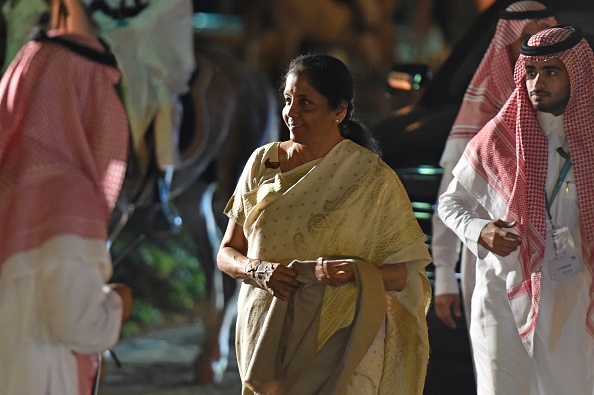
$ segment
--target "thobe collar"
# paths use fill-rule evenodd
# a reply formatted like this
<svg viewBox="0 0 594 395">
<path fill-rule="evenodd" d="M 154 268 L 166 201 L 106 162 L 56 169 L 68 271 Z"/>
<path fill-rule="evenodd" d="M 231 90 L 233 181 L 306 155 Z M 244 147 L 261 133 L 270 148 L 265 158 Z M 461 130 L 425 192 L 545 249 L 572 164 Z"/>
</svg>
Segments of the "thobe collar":
<svg viewBox="0 0 594 395">
<path fill-rule="evenodd" d="M 563 114 L 556 116 L 550 113 L 541 112 L 537 112 L 537 118 L 538 122 L 549 141 L 549 151 L 555 150 L 561 146 L 567 152 L 567 142 L 564 130 L 564 116 Z"/>
</svg>

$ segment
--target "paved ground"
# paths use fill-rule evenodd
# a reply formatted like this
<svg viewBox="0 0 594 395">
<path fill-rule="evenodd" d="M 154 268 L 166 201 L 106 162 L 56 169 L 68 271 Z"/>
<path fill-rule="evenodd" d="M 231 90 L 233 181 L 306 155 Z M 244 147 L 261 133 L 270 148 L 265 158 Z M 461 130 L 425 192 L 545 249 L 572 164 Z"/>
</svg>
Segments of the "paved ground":
<svg viewBox="0 0 594 395">
<path fill-rule="evenodd" d="M 241 385 L 236 363 L 234 358 L 235 350 L 231 348 L 230 353 L 233 357 L 229 362 L 229 366 L 220 384 L 194 385 L 192 365 L 204 335 L 202 324 L 182 324 L 172 329 L 153 331 L 146 335 L 123 341 L 113 349 L 122 364 L 121 368 L 117 367 L 113 359 L 107 358 L 107 372 L 99 390 L 99 395 L 241 395 Z M 445 330 L 431 309 L 428 315 L 429 333 L 432 349 L 424 395 L 476 395 L 472 364 L 470 360 L 467 333 L 462 320 L 456 330 Z"/>
<path fill-rule="evenodd" d="M 241 385 L 236 363 L 234 357 L 230 362 L 221 384 L 197 385 L 193 384 L 193 376 L 192 363 L 199 349 L 198 345 L 203 335 L 201 324 L 186 324 L 176 328 L 152 332 L 147 335 L 123 341 L 114 348 L 116 355 L 122 364 L 121 368 L 116 367 L 114 360 L 106 356 L 107 364 L 106 374 L 99 388 L 99 395 L 202 395 L 236 395 L 241 393 Z"/>
</svg>

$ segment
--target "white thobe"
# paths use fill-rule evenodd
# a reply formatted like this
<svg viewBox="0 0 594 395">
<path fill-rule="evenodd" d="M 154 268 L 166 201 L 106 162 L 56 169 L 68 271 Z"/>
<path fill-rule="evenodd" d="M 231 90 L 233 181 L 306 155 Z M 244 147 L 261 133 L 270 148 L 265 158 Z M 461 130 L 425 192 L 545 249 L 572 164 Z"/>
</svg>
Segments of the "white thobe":
<svg viewBox="0 0 594 395">
<path fill-rule="evenodd" d="M 468 326 L 470 322 L 470 302 L 475 283 L 475 274 L 476 258 L 474 254 L 462 245 L 460 240 L 454 232 L 445 225 L 436 212 L 432 215 L 432 228 L 431 251 L 435 268 L 435 296 L 447 294 L 459 294 L 459 289 L 456 274 L 456 263 L 460 260 L 460 272 L 461 276 L 460 283 L 462 302 L 466 319 Z M 440 164 L 444 170 L 438 192 L 438 196 L 444 193 L 453 179 L 452 171 L 457 160 L 446 160 L 442 157 Z M 459 149 L 463 151 L 462 146 L 470 140 L 464 139 Z"/>
<path fill-rule="evenodd" d="M 553 280 L 547 263 L 554 254 L 550 221 L 547 220 L 547 237 L 542 272 L 539 314 L 535 331 L 532 359 L 521 341 L 506 293 L 506 280 L 510 265 L 519 265 L 518 255 L 519 249 L 505 258 L 497 256 L 498 266 L 484 260 L 490 252 L 478 245 L 479 234 L 487 222 L 497 218 L 480 218 L 476 213 L 478 202 L 454 179 L 446 192 L 440 197 L 439 214 L 445 224 L 451 228 L 478 257 L 476 285 L 472 300 L 471 337 L 477 374 L 478 395 L 489 394 L 557 395 L 561 394 L 594 395 L 594 340 L 586 330 L 585 319 L 589 301 L 588 291 L 591 283 L 591 275 L 583 263 L 581 255 L 581 241 L 579 229 L 579 212 L 573 172 L 570 170 L 556 199 L 552 202 L 551 213 L 556 228 L 566 226 L 570 228 L 583 269 L 579 274 L 564 280 Z M 549 114 L 538 113 L 538 119 L 549 140 L 548 167 L 546 186 L 549 198 L 564 161 L 556 150 L 561 146 L 567 147 L 563 126 L 563 116 L 555 117 Z"/>
<path fill-rule="evenodd" d="M 5 395 L 79 395 L 77 365 L 73 352 L 81 354 L 92 354 L 102 352 L 115 344 L 119 336 L 122 312 L 121 298 L 103 284 L 111 274 L 111 263 L 104 241 L 84 239 L 76 236 L 60 236 L 52 239 L 37 248 L 13 255 L 0 268 L 0 394 Z"/>
</svg>

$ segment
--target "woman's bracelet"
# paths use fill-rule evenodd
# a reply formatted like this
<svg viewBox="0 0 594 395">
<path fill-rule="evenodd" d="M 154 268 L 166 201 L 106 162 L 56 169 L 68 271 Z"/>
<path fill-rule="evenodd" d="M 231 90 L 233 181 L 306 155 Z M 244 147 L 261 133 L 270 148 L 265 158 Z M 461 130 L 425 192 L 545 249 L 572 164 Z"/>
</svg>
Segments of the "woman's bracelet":
<svg viewBox="0 0 594 395">
<path fill-rule="evenodd" d="M 248 262 L 245 267 L 245 272 L 249 277 L 254 278 L 259 266 L 263 262 L 260 259 L 248 258 Z"/>
</svg>

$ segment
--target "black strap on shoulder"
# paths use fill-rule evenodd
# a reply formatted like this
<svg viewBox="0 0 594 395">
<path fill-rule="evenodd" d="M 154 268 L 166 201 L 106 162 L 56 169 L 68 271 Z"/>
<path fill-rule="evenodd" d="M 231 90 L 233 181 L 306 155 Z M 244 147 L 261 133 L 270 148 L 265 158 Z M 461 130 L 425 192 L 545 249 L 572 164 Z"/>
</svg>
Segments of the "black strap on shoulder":
<svg viewBox="0 0 594 395">
<path fill-rule="evenodd" d="M 528 45 L 529 38 L 525 40 L 520 49 L 521 53 L 528 56 L 537 56 L 554 54 L 574 47 L 583 39 L 583 33 L 578 27 L 566 24 L 559 24 L 550 28 L 563 28 L 571 31 L 571 33 L 565 40 L 555 44 L 540 46 L 532 46 Z"/>
<path fill-rule="evenodd" d="M 117 62 L 115 56 L 110 52 L 106 48 L 106 52 L 101 52 L 83 45 L 78 44 L 60 37 L 49 37 L 43 29 L 37 29 L 32 33 L 31 39 L 40 42 L 52 42 L 62 46 L 79 55 L 98 63 L 112 67 L 117 68 Z M 106 47 L 104 43 L 101 44 Z"/>
</svg>

